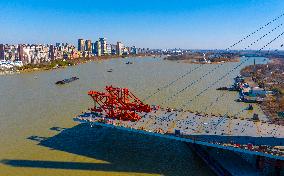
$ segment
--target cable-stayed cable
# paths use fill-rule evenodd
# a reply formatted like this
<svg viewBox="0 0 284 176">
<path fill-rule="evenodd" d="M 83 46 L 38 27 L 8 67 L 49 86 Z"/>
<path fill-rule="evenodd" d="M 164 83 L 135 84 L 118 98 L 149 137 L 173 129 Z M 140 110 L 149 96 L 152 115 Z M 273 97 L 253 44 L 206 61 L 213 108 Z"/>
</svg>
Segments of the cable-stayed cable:
<svg viewBox="0 0 284 176">
<path fill-rule="evenodd" d="M 202 75 L 199 79 L 195 80 L 182 89 L 177 91 L 177 92 L 173 94 L 168 98 L 161 103 L 160 105 L 164 105 L 167 102 L 173 99 L 174 98 L 176 98 L 179 94 L 183 92 L 187 89 L 199 82 L 205 77 L 210 74 L 214 71 L 221 67 L 221 66 L 225 64 L 226 63 L 223 63 L 219 64 L 219 65 L 208 72 Z M 272 32 L 277 28 L 279 28 L 277 27 L 273 29 L 256 40 L 246 47 L 246 49 L 252 46 L 258 42 Z M 248 61 L 246 60 L 244 61 L 243 60 L 241 64 L 243 64 L 243 62 Z M 262 50 L 261 48 L 260 52 Z M 278 26 L 280 27 L 281 25 Z"/>
<path fill-rule="evenodd" d="M 191 99 L 185 103 L 181 105 L 182 108 L 186 106 L 189 103 L 193 101 L 198 97 L 208 90 L 209 89 L 215 85 L 220 81 L 226 77 L 235 70 L 247 61 L 250 58 L 248 58 L 246 59 L 239 64 L 224 75 L 221 77 L 216 81 L 203 90 L 198 94 L 196 95 Z M 260 49 L 257 51 L 261 51 L 262 50 L 272 43 L 284 34 L 284 32 L 283 32 L 280 34 L 272 40 L 265 45 Z"/>
<path fill-rule="evenodd" d="M 204 65 L 199 65 L 201 66 L 197 67 L 194 69 L 187 72 L 173 81 L 172 81 L 164 86 L 161 87 L 156 90 L 156 91 L 145 98 L 144 97 L 143 101 L 147 100 L 155 95 L 166 88 L 169 87 L 179 80 L 183 78 L 191 73 L 196 70 L 202 67 Z M 262 26 L 255 31 L 254 31 L 248 35 L 232 45 L 228 48 L 225 50 L 228 50 L 238 44 L 242 42 L 254 34 L 258 32 L 269 25 L 276 21 L 283 16 L 284 16 L 284 13 L 280 15 L 267 23 L 263 26 Z M 281 27 L 279 26 L 275 28 Z M 255 43 L 250 44 L 252 45 Z M 274 28 L 273 32 L 275 30 Z M 260 38 L 259 40 L 261 40 Z M 258 42 L 257 40 L 256 42 Z"/>
<path fill-rule="evenodd" d="M 270 21 L 263 26 L 262 26 L 255 31 L 246 36 L 237 42 L 233 44 L 229 47 L 225 50 L 229 50 L 233 47 L 242 42 L 248 38 L 252 35 L 253 35 L 264 28 L 268 26 L 279 19 L 284 16 L 284 13 L 282 13 L 282 14 Z"/>
<path fill-rule="evenodd" d="M 222 97 L 226 94 L 224 93 L 223 93 L 219 96 L 217 96 L 216 100 L 210 103 L 211 104 L 207 106 L 204 108 L 204 112 L 205 111 L 211 106 L 215 103 L 219 101 L 221 97 Z M 260 49 L 257 51 L 261 51 L 262 50 L 276 40 L 281 36 L 284 34 L 284 32 L 280 34 L 275 38 L 265 45 Z M 240 114 L 246 110 L 244 109 L 243 109 L 239 111 L 232 116 L 234 117 Z M 225 115 L 222 119 L 226 118 L 224 117 L 228 114 L 228 110 Z M 217 124 L 215 127 L 216 129 Z M 195 99 L 197 97 L 196 95 Z M 201 92 L 200 94 L 202 94 Z"/>
<path fill-rule="evenodd" d="M 144 99 L 143 100 L 143 101 L 147 100 L 158 93 L 159 92 L 164 89 L 174 84 L 174 83 L 188 75 L 194 71 L 200 68 L 202 66 L 200 65 L 191 70 L 187 72 L 181 76 L 165 85 L 166 86 L 163 86 L 157 89 L 158 90 L 148 96 Z"/>
<path fill-rule="evenodd" d="M 248 46 L 250 47 L 251 46 L 263 38 L 268 35 L 272 32 L 276 30 L 278 28 L 282 26 L 283 25 L 281 22 L 281 24 L 274 28 L 270 31 L 255 41 Z M 244 48 L 245 51 L 248 47 L 245 47 L 247 48 Z"/>
</svg>

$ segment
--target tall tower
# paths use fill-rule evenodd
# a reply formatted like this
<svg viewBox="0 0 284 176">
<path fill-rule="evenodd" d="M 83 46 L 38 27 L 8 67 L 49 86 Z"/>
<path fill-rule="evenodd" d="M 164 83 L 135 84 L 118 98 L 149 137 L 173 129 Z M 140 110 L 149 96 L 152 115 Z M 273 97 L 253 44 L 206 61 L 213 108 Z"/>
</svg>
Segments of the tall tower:
<svg viewBox="0 0 284 176">
<path fill-rule="evenodd" d="M 92 49 L 92 53 L 95 54 L 96 54 L 97 49 L 96 48 L 96 41 L 95 43 L 91 43 Z"/>
<path fill-rule="evenodd" d="M 103 55 L 107 55 L 108 51 L 107 53 L 107 43 L 106 38 L 99 38 L 99 40 L 101 44 L 101 51 Z"/>
<path fill-rule="evenodd" d="M 91 40 L 86 40 L 85 43 L 85 50 L 91 52 L 92 50 L 92 45 Z"/>
<path fill-rule="evenodd" d="M 101 56 L 102 55 L 101 48 L 101 42 L 100 41 L 96 41 L 95 44 L 96 49 L 95 53 L 97 56 Z"/>
<path fill-rule="evenodd" d="M 106 48 L 107 50 L 107 54 L 110 55 L 112 54 L 111 44 L 107 44 Z"/>
<path fill-rule="evenodd" d="M 52 45 L 50 45 L 49 48 L 49 56 L 50 60 L 55 60 L 55 47 Z"/>
<path fill-rule="evenodd" d="M 4 60 L 5 58 L 5 49 L 4 44 L 0 44 L 0 60 Z"/>
<path fill-rule="evenodd" d="M 78 51 L 82 51 L 81 52 L 85 51 L 85 43 L 84 39 L 78 39 Z"/>
<path fill-rule="evenodd" d="M 117 46 L 116 50 L 118 51 L 116 51 L 117 55 L 121 56 L 123 53 L 123 44 L 121 42 L 117 42 L 117 44 L 116 48 Z"/>
<path fill-rule="evenodd" d="M 18 59 L 21 61 L 23 61 L 24 58 L 23 45 L 19 44 L 18 47 L 17 51 L 18 49 Z"/>
</svg>

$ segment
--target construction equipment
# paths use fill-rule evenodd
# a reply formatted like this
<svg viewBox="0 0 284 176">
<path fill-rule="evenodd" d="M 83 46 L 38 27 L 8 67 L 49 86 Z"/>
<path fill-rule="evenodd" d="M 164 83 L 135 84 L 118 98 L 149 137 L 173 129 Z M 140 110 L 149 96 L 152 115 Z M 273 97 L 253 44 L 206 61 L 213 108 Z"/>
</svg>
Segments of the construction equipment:
<svg viewBox="0 0 284 176">
<path fill-rule="evenodd" d="M 94 102 L 94 107 L 90 110 L 94 112 L 105 113 L 106 117 L 114 119 L 122 120 L 127 121 L 137 121 L 142 118 L 136 113 L 139 112 L 147 112 L 145 113 L 151 112 L 151 108 L 149 104 L 145 104 L 132 93 L 130 92 L 128 88 L 121 88 L 110 86 L 106 86 L 105 90 L 107 92 L 89 91 L 88 94 L 93 98 Z"/>
</svg>

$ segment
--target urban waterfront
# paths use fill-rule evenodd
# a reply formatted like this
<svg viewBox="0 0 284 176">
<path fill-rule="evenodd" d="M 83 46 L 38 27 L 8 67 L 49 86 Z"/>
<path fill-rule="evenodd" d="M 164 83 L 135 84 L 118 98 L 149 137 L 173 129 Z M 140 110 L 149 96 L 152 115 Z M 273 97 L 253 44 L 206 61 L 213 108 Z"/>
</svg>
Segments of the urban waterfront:
<svg viewBox="0 0 284 176">
<path fill-rule="evenodd" d="M 1 134 L 0 145 L 1 150 L 0 157 L 1 162 L 0 167 L 1 175 L 25 175 L 29 174 L 40 175 L 86 175 L 90 174 L 99 175 L 195 175 L 212 175 L 210 168 L 188 149 L 186 145 L 179 142 L 156 138 L 143 136 L 112 130 L 89 128 L 81 125 L 74 127 L 79 123 L 73 122 L 73 118 L 92 105 L 92 101 L 86 93 L 90 90 L 102 90 L 107 85 L 113 85 L 121 87 L 127 87 L 142 99 L 177 77 L 182 75 L 186 72 L 199 66 L 198 64 L 187 64 L 164 60 L 160 58 L 150 58 L 133 58 L 98 61 L 57 70 L 10 75 L 0 77 L 0 123 L 0 130 Z M 209 113 L 233 115 L 246 108 L 247 104 L 235 102 L 238 93 L 232 92 L 226 92 L 224 97 L 215 104 L 206 109 L 203 109 L 212 103 L 222 92 L 216 90 L 217 87 L 231 85 L 234 77 L 239 74 L 240 67 L 214 87 L 205 93 L 193 104 L 189 104 L 186 108 L 195 111 L 200 111 Z M 221 69 L 217 69 L 212 73 L 164 106 L 173 108 L 177 108 L 188 99 L 193 97 L 210 84 L 240 63 L 229 62 L 224 64 Z M 191 81 L 197 79 L 210 70 L 217 66 L 217 64 L 206 64 L 179 81 L 173 86 L 168 88 L 149 99 L 146 103 L 153 104 L 159 104 L 171 95 L 177 89 L 181 89 Z M 60 147 L 53 147 L 49 144 L 38 145 L 40 141 L 44 141 L 48 138 L 64 132 L 65 128 L 85 129 L 97 131 L 91 133 L 81 139 L 89 139 L 79 146 L 72 145 L 72 139 L 62 136 L 60 145 L 70 144 L 70 146 Z M 80 79 L 70 84 L 61 86 L 55 85 L 56 81 L 77 75 Z M 240 116 L 247 117 L 252 117 L 253 113 L 263 114 L 259 108 L 255 107 L 253 112 L 244 111 Z M 80 141 L 80 132 L 86 134 L 83 130 L 77 130 L 77 139 L 73 141 Z M 255 58 L 250 58 L 243 66 L 252 64 Z M 257 63 L 263 63 L 265 58 L 256 58 Z M 124 64 L 129 61 L 134 63 L 130 65 Z M 113 72 L 107 72 L 110 68 Z"/>
</svg>

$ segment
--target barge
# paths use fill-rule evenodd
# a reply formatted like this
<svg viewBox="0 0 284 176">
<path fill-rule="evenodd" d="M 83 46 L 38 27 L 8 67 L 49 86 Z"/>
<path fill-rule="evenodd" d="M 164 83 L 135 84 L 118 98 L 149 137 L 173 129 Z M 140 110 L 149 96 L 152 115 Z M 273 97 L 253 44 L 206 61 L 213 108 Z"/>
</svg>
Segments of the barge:
<svg viewBox="0 0 284 176">
<path fill-rule="evenodd" d="M 56 82 L 55 84 L 60 85 L 66 84 L 74 81 L 80 79 L 77 77 L 72 77 L 67 79 L 61 80 Z"/>
</svg>

